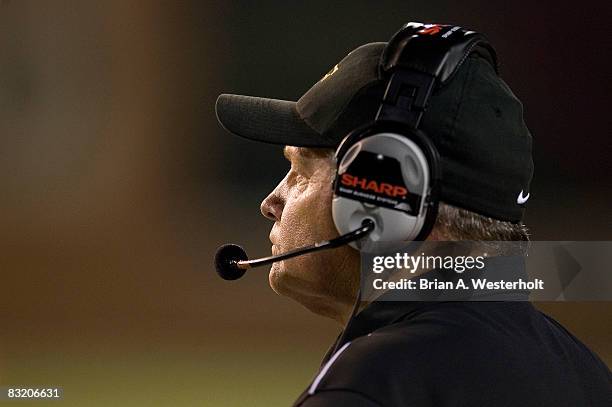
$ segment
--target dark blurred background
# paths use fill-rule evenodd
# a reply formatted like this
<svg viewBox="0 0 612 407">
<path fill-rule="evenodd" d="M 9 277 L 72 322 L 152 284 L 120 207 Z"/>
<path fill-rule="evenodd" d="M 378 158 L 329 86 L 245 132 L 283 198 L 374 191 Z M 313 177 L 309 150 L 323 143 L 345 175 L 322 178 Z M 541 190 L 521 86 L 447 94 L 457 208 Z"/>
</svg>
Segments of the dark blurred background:
<svg viewBox="0 0 612 407">
<path fill-rule="evenodd" d="M 244 1 L 94 2 L 0 0 L 0 385 L 63 385 L 66 406 L 147 405 L 265 406 L 289 404 L 306 386 L 340 327 L 319 318 L 269 289 L 265 270 L 252 273 L 236 284 L 217 279 L 210 264 L 217 245 L 227 241 L 238 242 L 254 255 L 269 253 L 268 233 L 271 224 L 259 215 L 259 203 L 287 169 L 279 148 L 241 141 L 225 133 L 215 122 L 214 103 L 218 93 L 227 92 L 295 100 L 355 46 L 385 40 L 407 20 L 455 23 L 485 32 L 497 47 L 503 77 L 524 103 L 526 120 L 533 134 L 536 170 L 526 219 L 535 240 L 610 240 L 610 175 L 610 2 L 373 1 L 331 2 Z M 610 364 L 612 360 L 612 308 L 610 303 L 559 303 L 538 305 L 562 322 Z"/>
</svg>

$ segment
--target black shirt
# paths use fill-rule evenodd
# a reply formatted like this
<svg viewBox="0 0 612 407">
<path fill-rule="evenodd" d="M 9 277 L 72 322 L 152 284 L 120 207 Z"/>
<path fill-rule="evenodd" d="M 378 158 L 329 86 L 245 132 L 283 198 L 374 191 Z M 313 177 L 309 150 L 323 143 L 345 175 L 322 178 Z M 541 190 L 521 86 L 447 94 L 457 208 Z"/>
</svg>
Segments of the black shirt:
<svg viewBox="0 0 612 407">
<path fill-rule="evenodd" d="M 543 407 L 612 406 L 612 373 L 596 355 L 557 322 L 525 301 L 499 302 L 457 302 L 374 302 L 353 318 L 323 361 L 321 369 L 311 384 L 293 405 L 303 407 L 351 406 L 358 407 L 393 406 L 446 406 Z"/>
</svg>

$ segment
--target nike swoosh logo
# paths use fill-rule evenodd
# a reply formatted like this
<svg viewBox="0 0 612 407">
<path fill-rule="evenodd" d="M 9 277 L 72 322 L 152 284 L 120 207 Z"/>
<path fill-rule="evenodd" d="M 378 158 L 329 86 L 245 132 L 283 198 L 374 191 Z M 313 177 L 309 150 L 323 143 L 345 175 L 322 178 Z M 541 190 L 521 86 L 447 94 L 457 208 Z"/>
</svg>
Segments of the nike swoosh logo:
<svg viewBox="0 0 612 407">
<path fill-rule="evenodd" d="M 523 191 L 522 189 L 517 198 L 517 204 L 524 204 L 529 198 L 530 197 L 530 193 L 526 193 L 528 194 L 525 196 L 523 196 Z"/>
</svg>

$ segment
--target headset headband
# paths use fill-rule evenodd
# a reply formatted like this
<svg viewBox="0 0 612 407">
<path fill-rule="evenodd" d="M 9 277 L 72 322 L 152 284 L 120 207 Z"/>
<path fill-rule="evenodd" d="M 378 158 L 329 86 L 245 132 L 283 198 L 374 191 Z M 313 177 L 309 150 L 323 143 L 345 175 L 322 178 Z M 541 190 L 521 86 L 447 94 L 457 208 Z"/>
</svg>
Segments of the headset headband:
<svg viewBox="0 0 612 407">
<path fill-rule="evenodd" d="M 436 83 L 443 85 L 450 80 L 469 54 L 475 52 L 483 57 L 497 70 L 497 59 L 494 49 L 483 35 L 474 31 L 464 30 L 459 26 L 435 24 L 407 23 L 393 36 L 382 53 L 379 65 L 379 76 L 390 78 L 375 120 L 390 120 L 403 123 L 418 129 L 421 118 L 427 106 L 427 102 Z"/>
</svg>

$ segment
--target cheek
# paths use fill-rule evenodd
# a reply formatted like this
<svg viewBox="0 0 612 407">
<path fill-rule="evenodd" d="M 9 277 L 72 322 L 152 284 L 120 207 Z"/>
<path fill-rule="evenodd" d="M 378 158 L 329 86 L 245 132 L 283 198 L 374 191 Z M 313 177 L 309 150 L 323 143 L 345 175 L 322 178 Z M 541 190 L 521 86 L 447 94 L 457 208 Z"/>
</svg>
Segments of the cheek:
<svg viewBox="0 0 612 407">
<path fill-rule="evenodd" d="M 298 219 L 307 223 L 315 223 L 316 216 L 319 216 L 325 212 L 327 204 L 326 196 L 318 191 L 308 192 L 299 195 L 287 202 L 287 219 L 294 221 Z"/>
<path fill-rule="evenodd" d="M 302 244 L 308 244 L 316 240 L 328 239 L 336 234 L 331 215 L 331 208 L 332 192 L 330 187 L 319 184 L 309 186 L 302 191 L 296 191 L 289 195 L 284 208 L 281 223 L 282 231 L 291 236 L 282 236 L 294 241 L 302 240 Z"/>
</svg>

